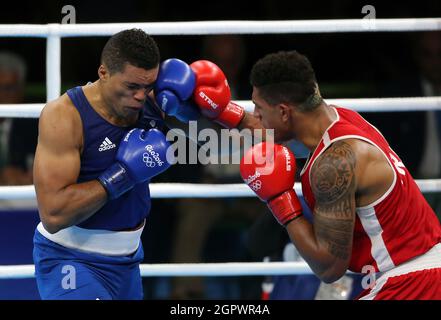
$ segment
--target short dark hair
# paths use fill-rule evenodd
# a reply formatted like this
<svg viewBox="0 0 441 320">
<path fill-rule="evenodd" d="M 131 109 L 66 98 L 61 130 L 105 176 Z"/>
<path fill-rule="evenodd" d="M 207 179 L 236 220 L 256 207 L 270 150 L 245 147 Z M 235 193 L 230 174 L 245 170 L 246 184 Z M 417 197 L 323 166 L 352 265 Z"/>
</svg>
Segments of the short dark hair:
<svg viewBox="0 0 441 320">
<path fill-rule="evenodd" d="M 280 52 L 269 54 L 256 62 L 252 69 L 250 79 L 251 85 L 257 88 L 262 98 L 270 104 L 288 103 L 297 105 L 301 111 L 313 110 L 323 102 L 318 87 L 314 71 L 307 57 L 295 51 L 280 51 Z"/>
<path fill-rule="evenodd" d="M 124 30 L 115 34 L 108 40 L 101 53 L 101 63 L 107 67 L 110 73 L 121 72 L 127 63 L 128 63 L 134 66 L 148 70 L 155 68 L 160 63 L 160 55 L 158 47 L 154 39 L 142 30 L 140 29 L 130 29 L 128 30 Z"/>
</svg>

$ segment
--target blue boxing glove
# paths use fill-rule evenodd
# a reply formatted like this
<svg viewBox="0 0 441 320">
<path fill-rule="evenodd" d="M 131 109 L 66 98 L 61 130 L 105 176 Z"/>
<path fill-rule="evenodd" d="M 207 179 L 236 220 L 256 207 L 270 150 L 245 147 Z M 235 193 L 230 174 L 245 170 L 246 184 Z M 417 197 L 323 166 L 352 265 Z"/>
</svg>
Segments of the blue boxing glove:
<svg viewBox="0 0 441 320">
<path fill-rule="evenodd" d="M 181 60 L 175 58 L 171 58 L 161 63 L 154 90 L 155 94 L 156 102 L 167 115 L 175 116 L 180 121 L 187 123 L 191 120 L 196 120 L 200 117 L 199 108 L 191 101 L 196 82 L 196 78 L 194 73 L 188 64 Z"/>
<path fill-rule="evenodd" d="M 167 150 L 170 145 L 163 133 L 156 129 L 147 130 L 136 128 L 128 132 L 120 144 L 116 157 L 116 162 L 99 176 L 98 179 L 107 191 L 110 200 L 117 198 L 132 188 L 136 184 L 144 182 L 161 173 L 171 166 L 167 159 Z"/>
</svg>

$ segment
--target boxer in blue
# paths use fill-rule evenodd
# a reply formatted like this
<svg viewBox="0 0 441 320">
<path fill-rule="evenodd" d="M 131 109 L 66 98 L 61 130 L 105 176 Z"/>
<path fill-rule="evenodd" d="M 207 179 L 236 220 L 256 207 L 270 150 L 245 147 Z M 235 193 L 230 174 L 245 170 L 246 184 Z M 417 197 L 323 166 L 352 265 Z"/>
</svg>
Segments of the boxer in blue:
<svg viewBox="0 0 441 320">
<path fill-rule="evenodd" d="M 143 258 L 143 251 L 140 238 L 151 203 L 148 185 L 151 178 L 167 169 L 170 165 L 166 156 L 169 145 L 163 132 L 166 128 L 177 124 L 199 119 L 201 113 L 192 98 L 196 91 L 197 77 L 191 66 L 179 59 L 169 59 L 160 64 L 159 50 L 154 40 L 141 29 L 123 30 L 112 36 L 104 46 L 98 71 L 99 79 L 93 83 L 73 88 L 63 95 L 47 104 L 40 115 L 38 143 L 34 163 L 34 181 L 41 222 L 36 229 L 34 237 L 34 259 L 37 284 L 42 299 L 143 299 L 139 265 Z M 210 81 L 210 71 L 205 78 Z"/>
<path fill-rule="evenodd" d="M 119 32 L 110 38 L 103 49 L 98 74 L 100 79 L 87 85 L 70 89 L 63 95 L 47 104 L 41 113 L 39 125 L 39 136 L 34 165 L 34 180 L 41 222 L 36 229 L 34 239 L 34 258 L 37 284 L 42 299 L 143 299 L 139 263 L 144 259 L 140 236 L 150 209 L 149 180 L 171 166 L 165 157 L 168 144 L 164 135 L 164 114 L 155 102 L 152 92 L 160 69 L 160 57 L 158 48 L 154 40 L 141 30 L 133 29 Z M 175 73 L 178 80 L 185 76 L 193 77 L 177 90 L 188 98 L 193 91 L 194 76 L 184 62 L 184 74 Z"/>
</svg>

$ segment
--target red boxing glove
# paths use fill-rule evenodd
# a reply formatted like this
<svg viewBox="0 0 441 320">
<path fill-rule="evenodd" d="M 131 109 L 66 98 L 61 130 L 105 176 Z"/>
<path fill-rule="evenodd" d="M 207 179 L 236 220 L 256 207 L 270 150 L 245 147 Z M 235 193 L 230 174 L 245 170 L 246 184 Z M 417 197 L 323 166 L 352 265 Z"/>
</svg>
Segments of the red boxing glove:
<svg viewBox="0 0 441 320">
<path fill-rule="evenodd" d="M 300 202 L 293 188 L 295 181 L 295 173 L 296 169 L 295 158 L 291 151 L 287 148 L 281 145 L 273 144 L 262 142 L 249 149 L 241 160 L 240 169 L 243 180 L 258 196 L 261 200 L 266 201 L 274 216 L 280 224 L 285 226 L 291 221 L 302 215 L 302 210 Z"/>
<path fill-rule="evenodd" d="M 226 77 L 220 68 L 215 64 L 206 60 L 199 60 L 190 65 L 196 76 L 196 85 L 193 94 L 194 100 L 199 107 L 204 116 L 217 122 L 227 128 L 236 128 L 246 113 L 244 109 L 231 101 L 231 92 Z"/>
</svg>

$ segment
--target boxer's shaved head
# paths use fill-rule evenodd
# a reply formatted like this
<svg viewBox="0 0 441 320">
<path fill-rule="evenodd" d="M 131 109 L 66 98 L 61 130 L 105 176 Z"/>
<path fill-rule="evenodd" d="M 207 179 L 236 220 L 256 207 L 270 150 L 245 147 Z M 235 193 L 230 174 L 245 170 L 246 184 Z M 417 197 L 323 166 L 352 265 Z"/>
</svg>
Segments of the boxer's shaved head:
<svg viewBox="0 0 441 320">
<path fill-rule="evenodd" d="M 101 59 L 101 63 L 106 66 L 108 70 L 111 74 L 122 71 L 127 63 L 139 68 L 149 70 L 157 67 L 160 61 L 160 55 L 158 47 L 153 38 L 140 29 L 131 29 L 118 32 L 110 38 L 102 50 Z"/>
</svg>

